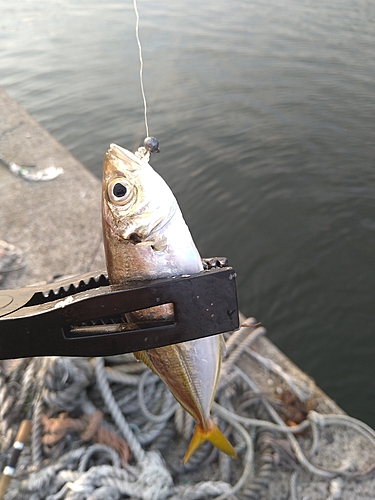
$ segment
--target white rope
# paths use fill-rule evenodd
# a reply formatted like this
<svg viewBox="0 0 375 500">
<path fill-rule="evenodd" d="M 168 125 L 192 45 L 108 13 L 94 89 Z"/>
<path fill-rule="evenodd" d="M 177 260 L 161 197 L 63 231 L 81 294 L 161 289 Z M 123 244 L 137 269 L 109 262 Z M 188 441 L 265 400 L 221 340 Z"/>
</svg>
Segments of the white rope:
<svg viewBox="0 0 375 500">
<path fill-rule="evenodd" d="M 290 480 L 290 500 L 298 500 L 297 491 L 297 482 L 298 472 L 295 471 L 291 473 Z"/>
<path fill-rule="evenodd" d="M 230 491 L 224 493 L 215 499 L 218 500 L 223 500 L 229 498 L 240 490 L 244 485 L 252 480 L 254 476 L 254 453 L 253 444 L 252 440 L 250 436 L 242 426 L 231 418 L 231 412 L 226 411 L 222 413 L 220 405 L 214 403 L 213 408 L 216 413 L 217 413 L 229 423 L 233 426 L 243 439 L 246 446 L 246 451 L 244 459 L 244 468 L 242 474 L 240 478 Z"/>
<path fill-rule="evenodd" d="M 268 370 L 271 371 L 280 377 L 289 387 L 293 393 L 297 396 L 300 401 L 305 402 L 311 397 L 311 392 L 306 383 L 302 380 L 293 378 L 279 365 L 271 359 L 263 356 L 258 353 L 250 348 L 246 347 L 245 352 L 250 356 L 255 359 L 263 366 Z"/>
<path fill-rule="evenodd" d="M 334 478 L 330 483 L 329 492 L 330 494 L 327 500 L 338 500 L 342 497 L 342 493 L 343 487 L 344 486 L 342 478 Z"/>
<path fill-rule="evenodd" d="M 342 414 L 320 414 L 314 411 L 310 411 L 307 418 L 311 421 L 322 427 L 329 425 L 340 426 L 345 426 L 352 429 L 361 434 L 375 447 L 375 430 L 371 428 L 363 422 L 347 415 Z"/>
<path fill-rule="evenodd" d="M 119 499 L 128 496 L 135 500 L 213 500 L 238 499 L 262 494 L 265 478 L 271 477 L 271 469 L 292 463 L 300 466 L 296 472 L 304 470 L 319 478 L 326 479 L 330 500 L 340 498 L 341 479 L 360 479 L 373 471 L 375 467 L 370 458 L 364 467 L 351 462 L 351 456 L 343 456 L 341 464 L 333 468 L 326 464 L 317 466 L 313 463 L 323 444 L 323 429 L 328 426 L 334 437 L 336 427 L 343 427 L 357 434 L 366 444 L 366 454 L 370 445 L 375 449 L 375 432 L 365 424 L 345 415 L 323 415 L 311 410 L 305 421 L 294 427 L 288 427 L 254 381 L 236 365 L 241 355 L 249 356 L 248 347 L 258 335 L 263 335 L 263 329 L 242 328 L 247 331 L 232 341 L 218 392 L 218 402 L 213 403 L 212 412 L 219 427 L 225 432 L 237 451 L 238 459 L 233 461 L 223 456 L 218 460 L 216 451 L 208 444 L 197 451 L 184 469 L 179 464 L 192 432 L 193 419 L 176 404 L 162 382 L 130 356 L 107 360 L 110 366 L 105 366 L 105 359 L 65 358 L 44 358 L 15 365 L 15 370 L 3 373 L 0 366 L 0 397 L 3 415 L 1 428 L 8 450 L 16 431 L 17 420 L 27 411 L 28 417 L 34 422 L 32 447 L 27 446 L 22 454 L 22 469 L 27 476 L 22 482 L 12 479 L 10 497 L 20 500 L 47 500 Z M 54 446 L 47 448 L 41 443 L 41 412 L 56 417 L 64 410 L 70 415 L 91 414 L 103 406 L 103 400 L 108 411 L 105 417 L 105 427 L 124 438 L 132 452 L 132 462 L 122 467 L 117 452 L 108 445 L 89 442 L 84 444 L 77 434 L 69 434 Z M 164 463 L 158 450 L 167 450 L 173 457 L 169 464 L 180 481 L 195 466 L 195 482 L 174 486 L 170 471 Z M 254 468 L 254 441 L 262 451 L 262 435 L 268 467 L 258 476 L 259 470 Z M 297 499 L 297 490 L 301 493 L 301 485 L 297 484 L 299 473 L 291 476 L 290 497 Z M 200 476 L 213 460 L 217 476 L 201 482 Z M 258 361 L 284 378 L 282 373 L 265 358 L 252 356 Z M 257 398 L 256 408 L 263 409 L 262 419 L 255 418 L 253 397 Z M 30 401 L 25 396 L 25 386 L 32 389 Z M 64 452 L 69 444 L 79 447 L 68 453 Z M 298 436 L 303 430 L 308 435 L 306 439 Z M 8 405 L 7 401 L 21 401 L 16 405 Z M 244 415 L 235 412 L 242 405 Z M 39 463 L 42 468 L 35 472 L 35 466 Z M 276 465 L 276 455 L 280 463 Z"/>
<path fill-rule="evenodd" d="M 311 464 L 306 457 L 302 451 L 300 446 L 298 442 L 292 433 L 288 432 L 287 437 L 295 454 L 297 459 L 301 465 L 311 473 L 316 475 L 320 477 L 329 478 L 334 477 L 338 473 L 332 471 L 320 469 Z M 287 430 L 288 426 L 286 425 L 278 414 L 270 404 L 266 400 L 264 403 L 267 409 L 271 416 L 281 429 Z M 249 377 L 236 367 L 236 370 L 240 375 L 249 385 L 256 392 L 260 392 L 253 381 L 249 379 Z"/>
<path fill-rule="evenodd" d="M 201 482 L 194 485 L 184 486 L 175 487 L 173 496 L 169 497 L 169 500 L 189 500 L 206 499 L 215 496 L 228 493 L 231 491 L 231 486 L 227 483 L 223 481 L 204 481 L 206 482 Z"/>
<path fill-rule="evenodd" d="M 144 387 L 148 379 L 153 375 L 152 372 L 145 371 L 141 377 L 139 382 L 138 389 L 138 400 L 140 408 L 142 412 L 146 417 L 149 421 L 156 423 L 160 423 L 164 422 L 170 418 L 175 412 L 177 407 L 177 404 L 173 399 L 170 392 L 166 392 L 166 396 L 167 404 L 168 406 L 168 400 L 172 403 L 169 407 L 165 408 L 166 405 L 164 403 L 163 413 L 159 415 L 155 415 L 150 412 L 147 407 L 145 402 L 144 393 Z"/>
<path fill-rule="evenodd" d="M 42 411 L 42 402 L 39 394 L 34 401 L 33 405 L 34 405 L 32 420 L 32 434 L 31 432 L 32 443 L 31 447 L 33 463 L 38 469 L 41 464 L 43 459 L 42 447 L 41 443 L 42 431 L 41 417 Z"/>
<path fill-rule="evenodd" d="M 96 358 L 95 363 L 95 370 L 97 378 L 97 383 L 103 399 L 113 419 L 120 430 L 125 440 L 128 444 L 136 460 L 141 461 L 145 459 L 146 455 L 128 424 L 124 416 L 114 398 L 107 379 L 104 368 L 104 362 L 103 358 Z"/>
<path fill-rule="evenodd" d="M 267 332 L 264 327 L 259 327 L 254 330 L 250 329 L 251 333 L 244 339 L 242 341 L 238 346 L 234 348 L 230 355 L 227 358 L 223 364 L 223 368 L 222 369 L 224 373 L 228 373 L 230 370 L 236 363 L 244 352 L 244 351 L 259 335 L 263 335 Z M 247 332 L 249 330 L 246 328 Z"/>
</svg>

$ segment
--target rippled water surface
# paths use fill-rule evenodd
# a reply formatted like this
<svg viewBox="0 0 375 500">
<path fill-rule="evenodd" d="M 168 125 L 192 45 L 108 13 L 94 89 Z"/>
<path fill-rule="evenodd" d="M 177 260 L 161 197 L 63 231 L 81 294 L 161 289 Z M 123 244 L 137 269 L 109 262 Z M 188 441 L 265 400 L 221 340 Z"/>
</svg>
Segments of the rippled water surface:
<svg viewBox="0 0 375 500">
<path fill-rule="evenodd" d="M 263 322 L 271 339 L 349 413 L 375 426 L 374 404 L 375 228 L 375 3 L 371 0 L 257 0 L 161 1 L 138 0 L 144 60 L 144 78 L 149 107 L 150 133 L 160 140 L 162 152 L 151 162 L 173 188 L 202 255 L 226 255 L 237 271 L 241 311 Z M 0 84 L 96 175 L 100 176 L 102 156 L 112 141 L 134 150 L 145 137 L 133 1 L 65 0 L 0 0 Z"/>
</svg>

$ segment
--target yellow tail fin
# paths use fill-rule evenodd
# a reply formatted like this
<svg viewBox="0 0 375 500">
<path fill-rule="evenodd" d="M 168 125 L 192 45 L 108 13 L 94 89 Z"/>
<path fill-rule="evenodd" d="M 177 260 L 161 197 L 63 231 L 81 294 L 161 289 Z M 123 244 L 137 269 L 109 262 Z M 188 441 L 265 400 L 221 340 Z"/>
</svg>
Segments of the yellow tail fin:
<svg viewBox="0 0 375 500">
<path fill-rule="evenodd" d="M 220 450 L 228 455 L 233 458 L 238 457 L 233 447 L 219 429 L 214 422 L 210 418 L 208 431 L 205 431 L 200 424 L 197 424 L 188 448 L 183 460 L 185 464 L 190 457 L 199 447 L 203 442 L 207 440 L 209 441 Z"/>
</svg>

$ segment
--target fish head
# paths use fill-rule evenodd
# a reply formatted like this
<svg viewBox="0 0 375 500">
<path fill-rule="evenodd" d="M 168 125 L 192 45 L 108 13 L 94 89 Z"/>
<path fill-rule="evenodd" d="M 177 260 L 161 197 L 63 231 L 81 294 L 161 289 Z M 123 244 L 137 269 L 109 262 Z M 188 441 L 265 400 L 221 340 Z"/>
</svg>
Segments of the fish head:
<svg viewBox="0 0 375 500">
<path fill-rule="evenodd" d="M 129 151 L 112 143 L 105 156 L 103 166 L 103 216 L 107 225 L 111 228 L 112 233 L 120 240 L 134 244 L 153 244 L 157 232 L 170 220 L 177 208 L 177 203 L 173 194 L 167 184 L 152 168 L 147 162 L 141 160 Z"/>
<path fill-rule="evenodd" d="M 129 281 L 126 276 L 131 274 L 132 279 L 140 278 L 136 274 L 136 268 L 140 267 L 141 259 L 145 262 L 152 257 L 153 251 L 161 252 L 166 246 L 165 227 L 179 209 L 173 193 L 165 182 L 146 161 L 141 160 L 131 152 L 113 143 L 105 155 L 103 164 L 102 205 L 103 230 L 108 272 L 111 280 L 112 271 L 118 274 L 111 282 Z M 132 269 L 130 271 L 131 259 L 133 255 Z M 134 261 L 138 258 L 139 264 Z"/>
</svg>

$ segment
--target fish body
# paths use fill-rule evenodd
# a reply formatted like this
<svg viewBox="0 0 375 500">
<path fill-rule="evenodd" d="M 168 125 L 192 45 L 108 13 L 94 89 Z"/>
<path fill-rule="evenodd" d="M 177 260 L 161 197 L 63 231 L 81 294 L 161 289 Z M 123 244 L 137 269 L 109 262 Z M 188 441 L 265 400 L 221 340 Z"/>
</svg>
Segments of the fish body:
<svg viewBox="0 0 375 500">
<path fill-rule="evenodd" d="M 129 283 L 133 281 L 196 273 L 202 271 L 202 262 L 174 195 L 166 183 L 152 168 L 147 161 L 141 160 L 132 153 L 112 143 L 105 156 L 103 164 L 103 185 L 102 208 L 104 241 L 108 275 L 112 284 Z M 234 449 L 210 418 L 210 411 L 216 390 L 220 369 L 223 346 L 222 335 L 218 335 L 135 353 L 136 358 L 144 362 L 168 387 L 178 402 L 198 422 L 184 459 L 184 463 L 203 441 L 207 440 L 232 457 L 236 456 Z M 128 314 L 127 319 L 133 322 L 167 320 L 173 316 L 173 304 L 166 304 Z"/>
</svg>

